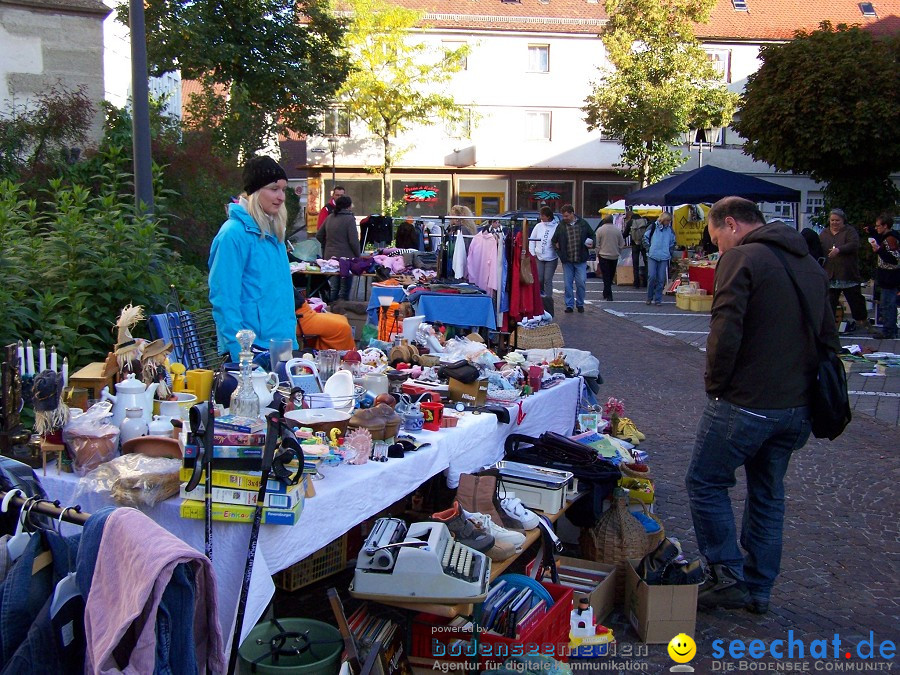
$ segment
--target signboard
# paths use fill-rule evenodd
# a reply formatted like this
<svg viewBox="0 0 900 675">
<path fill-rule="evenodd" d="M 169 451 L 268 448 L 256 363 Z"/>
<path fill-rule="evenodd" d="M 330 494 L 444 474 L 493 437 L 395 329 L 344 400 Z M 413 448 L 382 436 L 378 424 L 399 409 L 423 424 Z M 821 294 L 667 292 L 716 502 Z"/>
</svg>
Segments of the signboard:
<svg viewBox="0 0 900 675">
<path fill-rule="evenodd" d="M 706 224 L 706 215 L 710 209 L 709 205 L 702 204 L 698 205 L 684 205 L 675 209 L 673 215 L 673 227 L 676 238 L 676 246 L 695 247 L 700 244 L 702 234 Z"/>
<path fill-rule="evenodd" d="M 307 232 L 313 234 L 317 233 L 318 219 L 319 212 L 324 205 L 321 199 L 322 182 L 320 177 L 309 177 L 307 180 L 308 196 L 306 208 L 306 218 Z"/>
</svg>

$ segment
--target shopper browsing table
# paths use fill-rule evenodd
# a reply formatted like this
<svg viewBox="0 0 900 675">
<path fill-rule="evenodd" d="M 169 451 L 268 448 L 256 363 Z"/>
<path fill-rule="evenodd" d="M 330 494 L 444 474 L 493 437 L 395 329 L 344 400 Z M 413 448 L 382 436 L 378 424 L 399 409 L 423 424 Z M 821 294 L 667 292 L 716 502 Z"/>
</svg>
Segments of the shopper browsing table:
<svg viewBox="0 0 900 675">
<path fill-rule="evenodd" d="M 216 326 L 219 352 L 228 352 L 234 361 L 238 361 L 240 348 L 235 336 L 241 329 L 251 329 L 256 335 L 256 344 L 267 348 L 270 339 L 291 339 L 297 349 L 294 296 L 285 241 L 287 213 L 284 203 L 287 177 L 282 167 L 270 157 L 258 156 L 250 159 L 243 169 L 244 192 L 238 202 L 229 205 L 228 217 L 212 242 L 209 260 L 209 297 Z"/>
<path fill-rule="evenodd" d="M 819 362 L 816 344 L 792 282 L 776 250 L 789 265 L 817 323 L 814 329 L 836 352 L 840 347 L 828 299 L 826 274 L 810 255 L 801 234 L 779 222 L 767 223 L 755 203 L 734 196 L 717 201 L 709 213 L 710 235 L 722 254 L 716 268 L 714 297 L 707 344 L 705 385 L 708 401 L 699 423 L 686 483 L 699 548 L 711 568 L 711 577 L 699 588 L 699 608 L 745 608 L 757 614 L 767 612 L 770 594 L 780 568 L 785 500 L 783 480 L 793 452 L 804 446 L 810 434 L 809 390 Z M 739 546 L 729 490 L 736 484 L 735 471 L 743 465 L 748 489 Z"/>
</svg>

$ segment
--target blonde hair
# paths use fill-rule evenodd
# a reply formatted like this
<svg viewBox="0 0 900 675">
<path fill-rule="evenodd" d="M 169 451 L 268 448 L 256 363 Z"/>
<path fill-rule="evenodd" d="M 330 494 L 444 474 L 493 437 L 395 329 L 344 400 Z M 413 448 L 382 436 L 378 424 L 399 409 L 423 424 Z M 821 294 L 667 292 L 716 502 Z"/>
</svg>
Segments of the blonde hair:
<svg viewBox="0 0 900 675">
<path fill-rule="evenodd" d="M 658 220 L 661 222 L 667 222 L 671 223 L 672 221 L 672 216 L 668 212 L 664 212 L 659 216 Z"/>
<path fill-rule="evenodd" d="M 244 197 L 247 202 L 246 210 L 261 229 L 261 237 L 268 233 L 276 237 L 279 242 L 284 242 L 286 233 L 287 211 L 284 201 L 275 216 L 269 216 L 262 208 L 259 203 L 259 192 L 258 190 L 247 196 Z"/>
<path fill-rule="evenodd" d="M 451 218 L 451 225 L 458 225 L 465 229 L 468 233 L 473 234 L 477 231 L 477 228 L 474 221 Z M 464 205 L 457 204 L 450 207 L 450 216 L 465 216 L 470 217 L 474 215 L 470 208 Z"/>
</svg>

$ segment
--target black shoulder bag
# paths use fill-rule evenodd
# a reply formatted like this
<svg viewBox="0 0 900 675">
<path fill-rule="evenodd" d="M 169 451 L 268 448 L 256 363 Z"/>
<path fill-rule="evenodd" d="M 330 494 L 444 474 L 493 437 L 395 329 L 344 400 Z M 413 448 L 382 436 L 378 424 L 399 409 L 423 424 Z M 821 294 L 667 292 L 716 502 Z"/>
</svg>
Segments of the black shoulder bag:
<svg viewBox="0 0 900 675">
<path fill-rule="evenodd" d="M 796 280 L 795 276 L 781 251 L 774 247 L 770 247 L 784 267 L 795 288 L 803 314 L 815 340 L 819 360 L 815 379 L 810 388 L 811 424 L 813 435 L 817 438 L 827 438 L 832 441 L 841 434 L 852 419 L 844 365 L 833 350 L 821 339 L 817 325 L 813 319 L 810 307 Z"/>
</svg>

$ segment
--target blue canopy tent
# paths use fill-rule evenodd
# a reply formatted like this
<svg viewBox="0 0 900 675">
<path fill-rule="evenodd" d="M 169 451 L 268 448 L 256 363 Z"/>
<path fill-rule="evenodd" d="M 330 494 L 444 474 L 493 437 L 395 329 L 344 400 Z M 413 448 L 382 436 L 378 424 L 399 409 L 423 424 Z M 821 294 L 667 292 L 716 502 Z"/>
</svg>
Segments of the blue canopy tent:
<svg viewBox="0 0 900 675">
<path fill-rule="evenodd" d="M 711 203 L 728 196 L 739 196 L 757 202 L 787 202 L 799 204 L 801 197 L 800 191 L 792 189 L 754 177 L 707 165 L 694 170 L 672 176 L 626 196 L 625 205 L 650 204 L 662 206 L 675 206 L 686 204 Z"/>
</svg>

